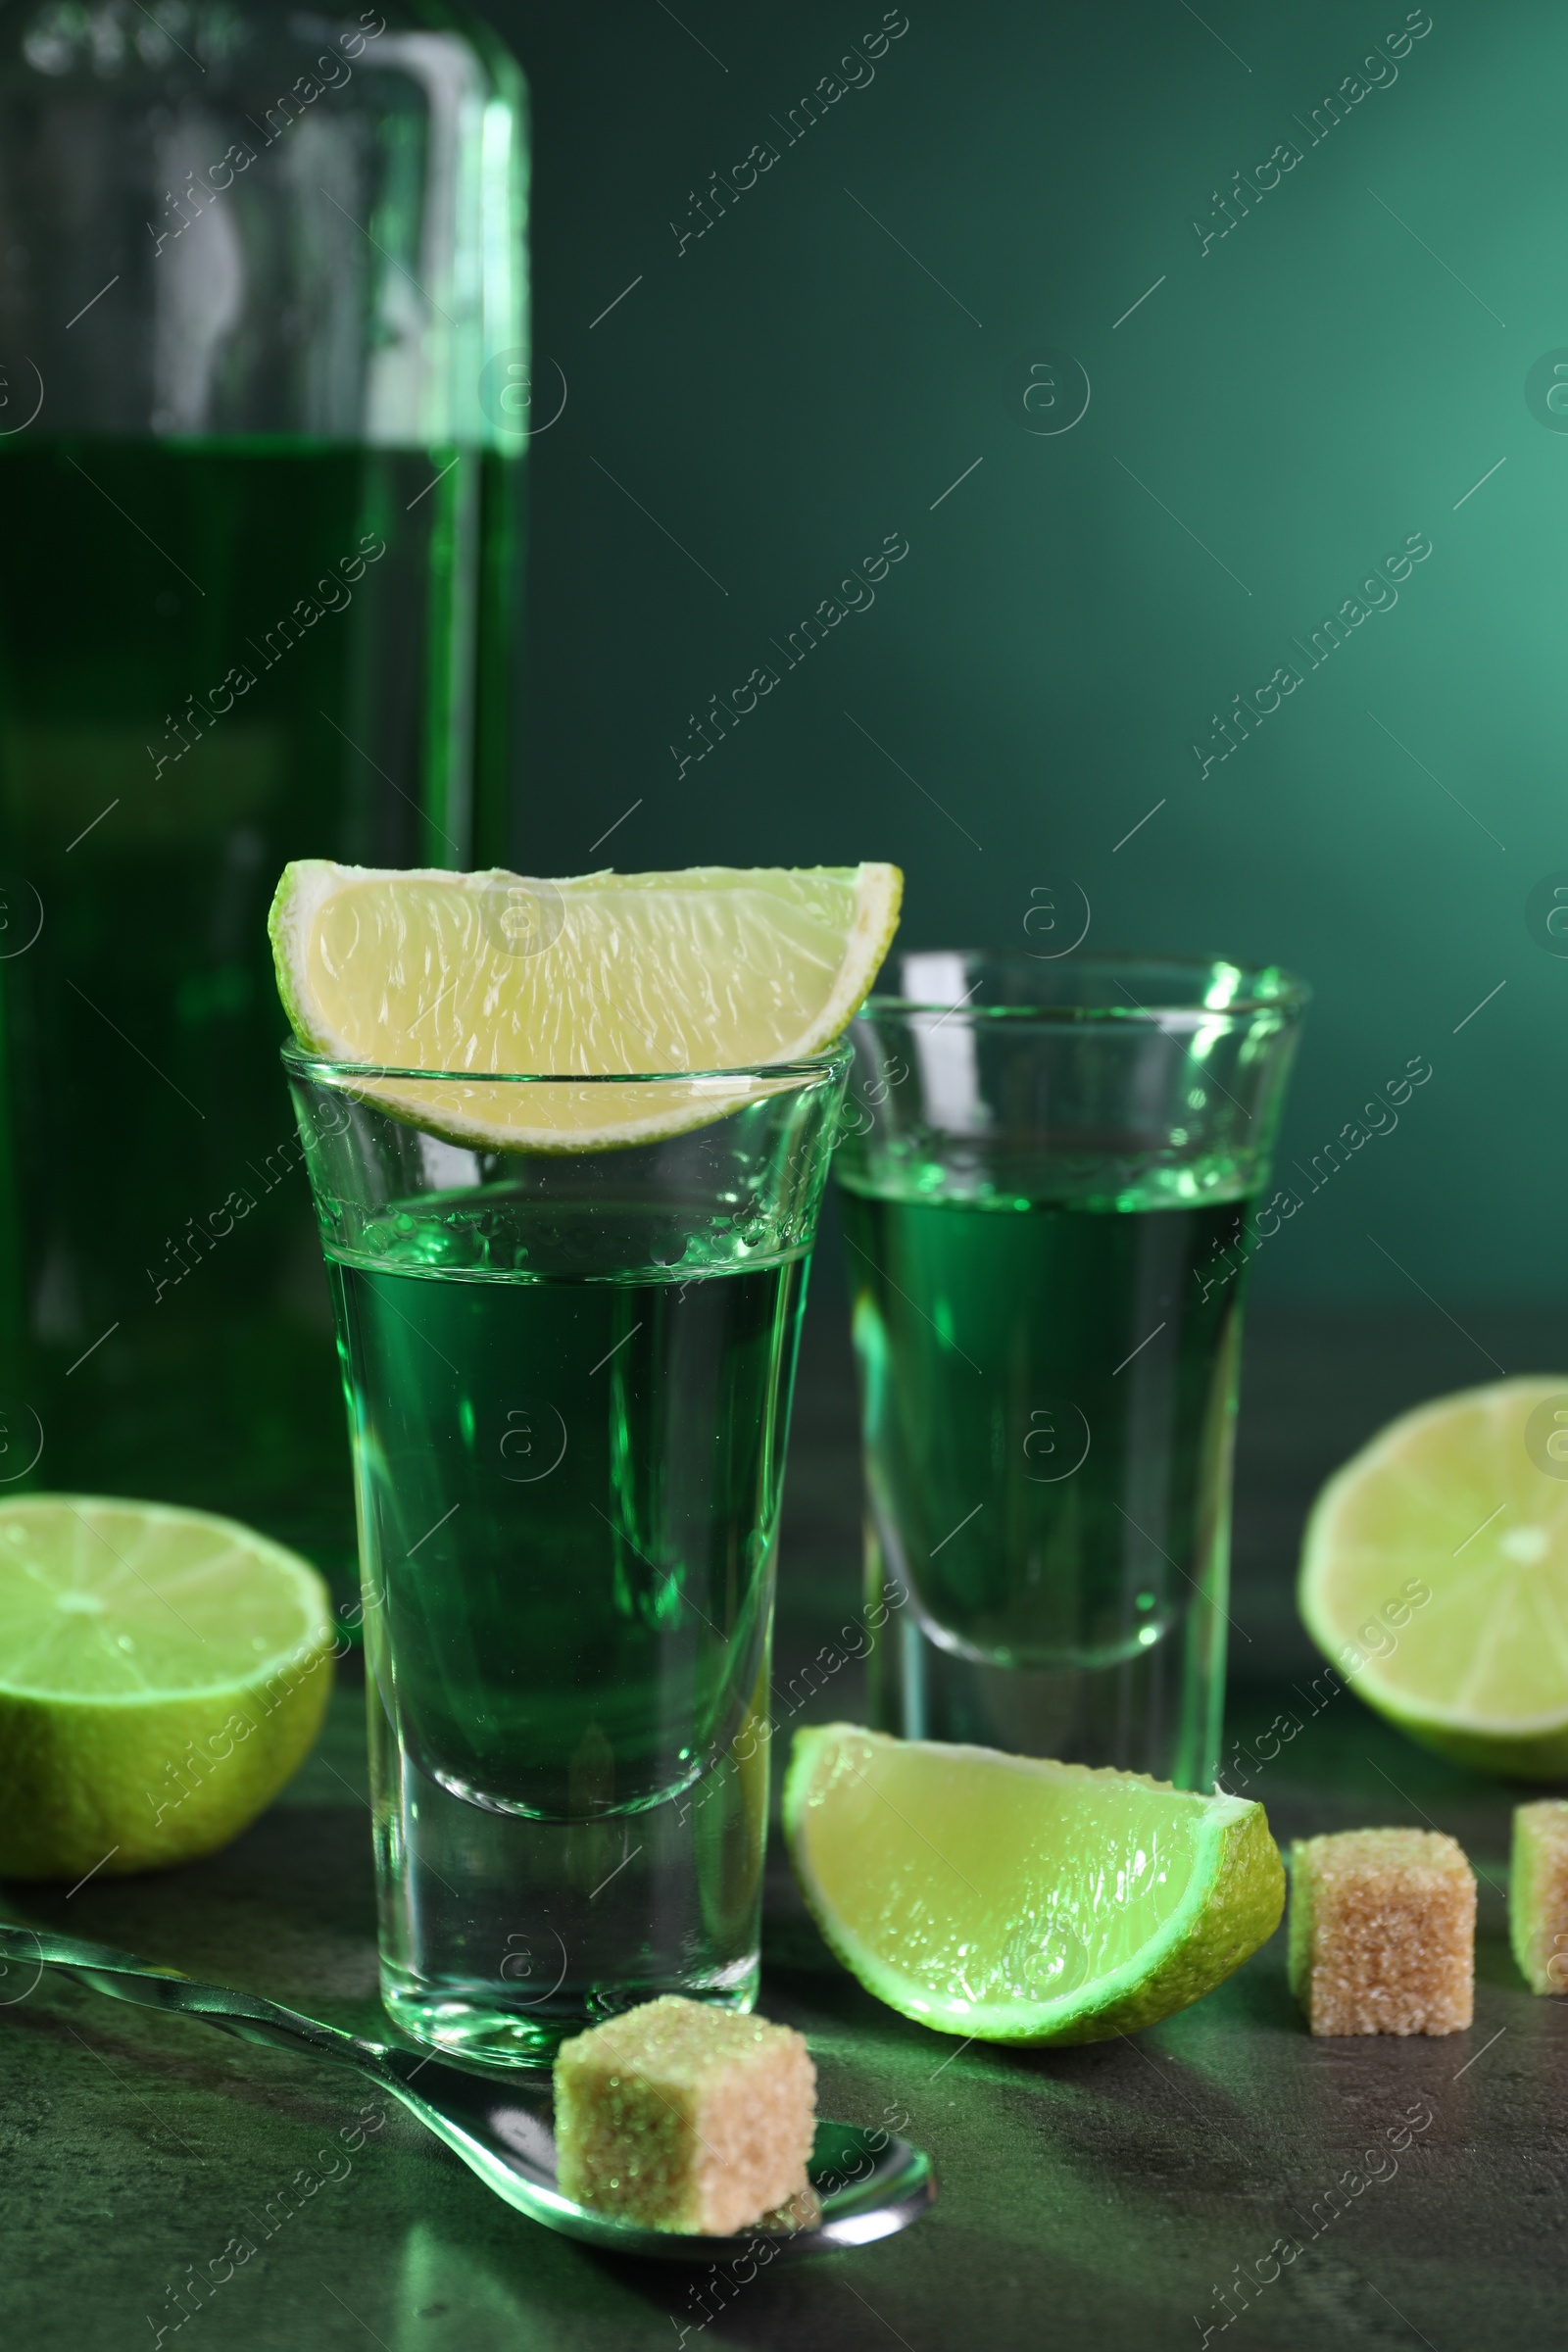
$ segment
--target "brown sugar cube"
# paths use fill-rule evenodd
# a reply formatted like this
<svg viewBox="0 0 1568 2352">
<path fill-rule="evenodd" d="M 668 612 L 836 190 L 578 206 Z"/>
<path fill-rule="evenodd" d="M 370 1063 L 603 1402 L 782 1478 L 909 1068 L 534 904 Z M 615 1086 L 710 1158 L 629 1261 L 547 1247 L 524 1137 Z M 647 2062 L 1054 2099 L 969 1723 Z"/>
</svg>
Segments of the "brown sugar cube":
<svg viewBox="0 0 1568 2352">
<path fill-rule="evenodd" d="M 1518 1966 L 1535 1993 L 1557 1994 L 1568 1992 L 1568 1801 L 1547 1798 L 1521 1806 L 1514 1811 L 1508 1905 L 1511 1944 Z"/>
<path fill-rule="evenodd" d="M 554 2068 L 559 2185 L 572 2200 L 630 2223 L 679 2232 L 723 2235 L 736 2233 L 805 2190 L 815 2122 L 815 2071 L 803 2036 L 789 2028 L 676 1996 L 664 1996 L 626 2012 L 561 2044 Z"/>
<path fill-rule="evenodd" d="M 1292 1845 L 1289 1933 L 1289 1979 L 1314 2035 L 1446 2034 L 1468 2028 L 1472 2022 L 1476 1883 L 1461 1847 L 1445 1834 L 1407 1829 L 1373 1829 L 1317 1837 Z"/>
</svg>

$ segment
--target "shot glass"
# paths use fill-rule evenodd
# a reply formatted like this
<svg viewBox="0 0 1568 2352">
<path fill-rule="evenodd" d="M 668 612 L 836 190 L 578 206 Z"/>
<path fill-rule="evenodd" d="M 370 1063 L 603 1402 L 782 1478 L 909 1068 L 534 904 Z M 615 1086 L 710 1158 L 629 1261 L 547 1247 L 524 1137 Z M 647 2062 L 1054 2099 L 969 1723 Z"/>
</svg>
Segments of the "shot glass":
<svg viewBox="0 0 1568 2352">
<path fill-rule="evenodd" d="M 944 952 L 895 957 L 852 1028 L 855 1057 L 839 1155 L 862 1410 L 871 1713 L 883 1730 L 1146 1772 L 1190 1788 L 1208 1789 L 1218 1763 L 1225 1659 L 1232 1441 L 1247 1263 L 1291 1210 L 1263 1202 L 1270 1152 L 1306 992 L 1286 973 L 1227 963 Z"/>
<path fill-rule="evenodd" d="M 808 1062 L 711 1074 L 588 1079 L 465 1077 L 368 1068 L 284 1051 L 332 1288 L 356 1476 L 383 1999 L 396 2022 L 419 2039 L 501 2065 L 548 2064 L 560 2038 L 638 2001 L 671 1991 L 745 2011 L 756 1999 L 767 1782 L 767 1702 L 778 1512 L 796 1348 L 809 1255 L 851 1054 L 845 1046 Z"/>
</svg>

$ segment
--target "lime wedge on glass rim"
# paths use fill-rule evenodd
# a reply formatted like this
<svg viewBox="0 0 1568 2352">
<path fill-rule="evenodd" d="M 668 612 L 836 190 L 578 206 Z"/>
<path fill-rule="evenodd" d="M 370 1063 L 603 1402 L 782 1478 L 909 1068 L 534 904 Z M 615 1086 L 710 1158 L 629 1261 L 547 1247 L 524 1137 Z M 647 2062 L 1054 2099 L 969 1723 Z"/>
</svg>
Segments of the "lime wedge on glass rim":
<svg viewBox="0 0 1568 2352">
<path fill-rule="evenodd" d="M 236 1522 L 171 1505 L 77 1495 L 30 1494 L 0 1505 L 0 1877 L 68 1880 L 162 1867 L 215 1851 L 242 1830 L 277 1793 L 314 1742 L 330 1690 L 333 1637 L 326 1587 L 305 1560 Z"/>
<path fill-rule="evenodd" d="M 1298 1600 L 1306 1630 L 1359 1697 L 1423 1743 L 1480 1769 L 1535 1781 L 1568 1776 L 1568 1377 L 1510 1378 L 1436 1399 L 1391 1422 L 1327 1483 L 1313 1506 L 1303 1540 Z"/>
<path fill-rule="evenodd" d="M 1284 1906 L 1284 1869 L 1261 1805 L 1230 1796 L 1191 1794 L 1137 1775 L 1019 1757 L 971 1746 L 898 1740 L 843 1723 L 797 1732 L 783 1796 L 786 1837 L 799 1885 L 827 1942 L 864 1987 L 897 2011 L 940 2033 L 1012 2044 L 1080 2043 L 1134 2032 L 1204 1996 L 1275 1932 Z"/>
<path fill-rule="evenodd" d="M 867 992 L 896 929 L 903 876 L 889 864 L 800 869 L 699 867 L 677 872 L 538 880 L 500 871 L 382 870 L 302 859 L 284 868 L 269 919 L 280 998 L 298 1041 L 314 1054 L 384 1072 L 355 1088 L 402 1116 L 469 1144 L 570 1152 L 647 1140 L 709 1120 L 765 1091 L 765 1084 L 696 1076 L 690 1086 L 625 1087 L 624 1075 L 741 1072 L 816 1056 L 840 1034 Z M 467 1084 L 433 1087 L 396 1073 L 461 1073 Z M 553 1084 L 486 1084 L 495 1076 L 544 1078 Z"/>
</svg>

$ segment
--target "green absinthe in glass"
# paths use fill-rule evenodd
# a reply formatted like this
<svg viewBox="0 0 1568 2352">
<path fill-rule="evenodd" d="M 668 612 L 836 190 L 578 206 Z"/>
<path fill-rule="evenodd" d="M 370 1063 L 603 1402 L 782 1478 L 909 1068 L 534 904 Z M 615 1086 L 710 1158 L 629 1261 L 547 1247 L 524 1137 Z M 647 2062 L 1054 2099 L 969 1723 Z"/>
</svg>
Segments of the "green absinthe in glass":
<svg viewBox="0 0 1568 2352">
<path fill-rule="evenodd" d="M 352 1259 L 333 1253 L 360 1487 L 366 1581 L 397 1666 L 391 1700 L 410 1756 L 434 1782 L 480 1808 L 557 1822 L 638 1813 L 685 1788 L 740 1729 L 764 1662 L 782 1459 L 778 1399 L 791 1371 L 805 1277 L 801 1256 L 758 1266 L 652 1272 L 668 1217 L 611 1207 L 555 1223 L 550 1273 L 491 1260 L 490 1240 L 515 1229 L 503 1191 L 408 1205 L 364 1234 Z"/>
<path fill-rule="evenodd" d="M 873 1720 L 890 1731 L 1135 1771 L 1205 1790 L 1217 1766 L 1225 1659 L 1231 1463 L 1245 1272 L 1305 991 L 1278 968 L 1024 951 L 914 951 L 897 957 L 853 1025 L 856 1064 L 844 1146 L 838 1155 L 861 1388 L 867 1503 L 867 1590 L 891 1611 L 867 1660 Z"/>
<path fill-rule="evenodd" d="M 1064 1670 L 1129 1665 L 1180 1634 L 1195 1591 L 1223 1601 L 1226 1485 L 1242 1286 L 1204 1278 L 1242 1234 L 1248 1204 L 1239 1198 L 1164 1202 L 866 1194 L 847 1178 L 844 1197 L 873 1523 L 931 1640 L 958 1655 L 998 1666 Z"/>
<path fill-rule="evenodd" d="M 385 1997 L 410 2030 L 494 2059 L 546 2057 L 563 2033 L 668 1988 L 747 2006 L 756 1993 L 759 1870 L 766 1817 L 766 1700 L 776 1536 L 787 1414 L 807 1268 L 800 1249 L 744 1264 L 686 1244 L 697 1219 L 639 1203 L 546 1210 L 503 1186 L 397 1203 L 330 1256 L 359 1489 Z"/>
</svg>

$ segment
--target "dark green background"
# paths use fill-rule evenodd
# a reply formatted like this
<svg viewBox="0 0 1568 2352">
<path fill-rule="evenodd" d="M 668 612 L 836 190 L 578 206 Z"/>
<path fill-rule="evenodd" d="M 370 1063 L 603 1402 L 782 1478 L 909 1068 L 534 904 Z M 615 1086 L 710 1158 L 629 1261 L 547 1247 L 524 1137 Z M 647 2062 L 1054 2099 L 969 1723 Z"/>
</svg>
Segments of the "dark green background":
<svg viewBox="0 0 1568 2352">
<path fill-rule="evenodd" d="M 778 122 L 884 14 L 880 6 L 573 5 L 490 4 L 533 85 L 536 415 L 565 411 L 534 444 L 525 729 L 515 855 L 531 870 L 895 858 L 908 873 L 906 943 L 1022 942 L 1033 889 L 1088 893 L 1092 945 L 1224 953 L 1293 965 L 1317 991 L 1281 1156 L 1307 1161 L 1412 1054 L 1435 1070 L 1399 1120 L 1314 1195 L 1256 1269 L 1275 1294 L 1559 1298 L 1568 1287 L 1559 1203 L 1568 972 L 1526 929 L 1530 888 L 1568 862 L 1562 678 L 1568 442 L 1526 408 L 1529 368 L 1568 339 L 1568 18 L 1535 0 L 1432 10 L 1432 28 L 1329 135 L 1308 144 L 1311 114 L 1407 12 L 1322 0 L 1277 8 L 1153 0 L 1113 7 L 908 1 L 908 32 L 793 147 Z M 1191 747 L 1414 531 L 1434 553 L 1234 758 L 1201 779 Z M 679 781 L 669 746 L 893 530 L 911 553 L 730 738 Z M 1029 360 L 1049 346 L 1074 353 L 1093 385 L 1083 421 L 1055 438 L 1024 428 Z M 1302 161 L 1203 255 L 1192 220 L 1289 138 Z M 696 191 L 770 138 L 780 160 L 706 236 L 676 250 Z"/>
</svg>

